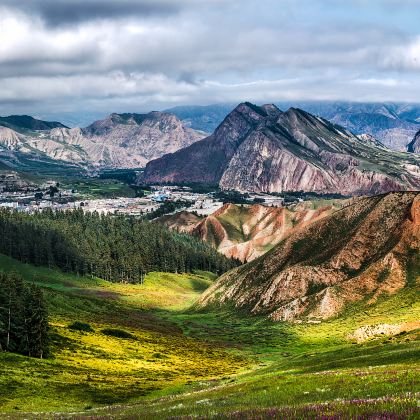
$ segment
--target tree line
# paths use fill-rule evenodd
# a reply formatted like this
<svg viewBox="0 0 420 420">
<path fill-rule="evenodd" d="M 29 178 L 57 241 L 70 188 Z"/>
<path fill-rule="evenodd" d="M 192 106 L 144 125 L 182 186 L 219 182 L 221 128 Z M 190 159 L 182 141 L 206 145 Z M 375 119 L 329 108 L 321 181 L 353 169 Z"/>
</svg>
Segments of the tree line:
<svg viewBox="0 0 420 420">
<path fill-rule="evenodd" d="M 220 274 L 237 265 L 237 261 L 228 259 L 203 242 L 190 236 L 173 232 L 160 224 L 122 216 L 107 216 L 96 213 L 84 213 L 81 209 L 73 211 L 55 212 L 49 209 L 31 215 L 3 208 L 0 212 L 0 252 L 23 262 L 51 267 L 57 267 L 65 271 L 83 275 L 90 274 L 110 281 L 140 283 L 147 272 L 154 271 L 181 272 L 190 272 L 196 269 L 212 271 Z"/>
<path fill-rule="evenodd" d="M 35 285 L 31 285 L 24 282 L 21 277 L 13 273 L 8 274 L 0 273 L 0 351 L 8 351 L 22 354 L 34 357 L 42 358 L 48 356 L 48 316 L 46 306 L 41 289 Z"/>
</svg>

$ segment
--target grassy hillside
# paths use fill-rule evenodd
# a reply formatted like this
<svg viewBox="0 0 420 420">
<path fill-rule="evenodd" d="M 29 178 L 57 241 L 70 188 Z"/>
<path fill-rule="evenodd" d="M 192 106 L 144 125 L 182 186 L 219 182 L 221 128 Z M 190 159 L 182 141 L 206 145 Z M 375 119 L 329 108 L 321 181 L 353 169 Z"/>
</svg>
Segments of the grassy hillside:
<svg viewBox="0 0 420 420">
<path fill-rule="evenodd" d="M 319 323 L 274 323 L 260 317 L 250 317 L 237 312 L 223 311 L 192 312 L 187 308 L 215 278 L 211 274 L 202 272 L 188 275 L 149 273 L 144 285 L 114 284 L 96 278 L 80 277 L 20 263 L 6 257 L 0 257 L 1 271 L 15 270 L 42 287 L 49 304 L 54 359 L 40 360 L 0 352 L 0 412 L 7 413 L 12 418 L 29 418 L 35 412 L 72 412 L 70 417 L 99 416 L 118 418 L 164 419 L 194 415 L 223 418 L 316 418 L 324 414 L 347 418 L 358 416 L 387 416 L 391 418 L 415 418 L 420 413 L 417 404 L 420 382 L 418 361 L 420 354 L 420 330 L 414 330 L 391 337 L 380 335 L 359 344 L 348 335 L 363 325 L 397 324 L 420 320 L 420 300 L 418 291 L 412 283 L 391 297 L 379 299 L 373 306 L 356 305 L 339 317 Z M 75 320 L 91 324 L 94 332 L 82 332 L 68 329 Z M 133 337 L 125 339 L 103 334 L 102 329 L 121 329 Z"/>
<path fill-rule="evenodd" d="M 82 410 L 88 407 L 134 401 L 145 395 L 158 393 L 163 388 L 179 386 L 193 380 L 211 380 L 216 377 L 235 372 L 245 365 L 244 358 L 228 352 L 219 346 L 183 336 L 179 327 L 149 310 L 154 307 L 167 312 L 179 309 L 193 301 L 214 279 L 212 274 L 203 272 L 186 275 L 151 273 L 146 277 L 144 285 L 132 285 L 111 283 L 95 278 L 79 277 L 44 268 L 38 268 L 20 263 L 7 257 L 0 256 L 0 269 L 4 271 L 13 270 L 42 287 L 49 305 L 53 358 L 44 360 L 33 359 L 9 353 L 0 353 L 0 412 L 37 411 L 57 411 Z M 102 329 L 120 329 L 132 335 L 133 339 L 123 339 L 103 334 Z M 89 324 L 94 331 L 84 332 L 71 330 L 68 326 L 77 320 Z"/>
<path fill-rule="evenodd" d="M 173 389 L 166 392 L 171 396 L 153 400 L 142 406 L 123 406 L 115 410 L 98 410 L 96 414 L 113 415 L 125 417 L 136 416 L 143 418 L 175 418 L 192 415 L 222 418 L 318 418 L 323 415 L 347 418 L 358 416 L 383 416 L 379 418 L 415 418 L 420 413 L 417 403 L 420 388 L 418 359 L 420 355 L 420 329 L 415 330 L 392 337 L 384 336 L 373 337 L 360 345 L 348 337 L 359 326 L 416 321 L 420 320 L 420 303 L 418 290 L 408 288 L 389 299 L 384 299 L 368 310 L 356 307 L 339 318 L 317 324 L 299 324 L 273 323 L 258 317 L 246 318 L 228 313 L 177 314 L 172 317 L 189 337 L 209 339 L 216 343 L 221 343 L 250 357 L 254 357 L 255 365 L 250 371 L 221 379 L 217 382 L 210 381 L 193 383 L 178 395 L 173 395 Z"/>
</svg>

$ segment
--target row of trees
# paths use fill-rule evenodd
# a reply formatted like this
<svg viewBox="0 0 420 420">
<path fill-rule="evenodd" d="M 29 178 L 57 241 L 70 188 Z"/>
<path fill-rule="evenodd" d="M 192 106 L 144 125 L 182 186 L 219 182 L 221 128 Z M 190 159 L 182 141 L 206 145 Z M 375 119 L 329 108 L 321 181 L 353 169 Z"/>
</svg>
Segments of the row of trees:
<svg viewBox="0 0 420 420">
<path fill-rule="evenodd" d="M 96 213 L 86 214 L 81 210 L 62 212 L 47 210 L 31 215 L 4 209 L 0 211 L 0 252 L 24 262 L 52 267 L 59 267 L 65 271 L 74 272 L 81 275 L 90 274 L 112 281 L 131 282 L 140 282 L 148 271 L 189 272 L 195 269 L 207 270 L 221 274 L 234 266 L 238 263 L 224 257 L 208 245 L 195 238 L 169 231 L 166 227 L 143 220 L 123 217 L 102 216 Z"/>
<path fill-rule="evenodd" d="M 7 351 L 19 353 L 34 357 L 42 358 L 48 356 L 48 319 L 46 305 L 40 288 L 34 285 L 27 285 L 21 278 L 15 274 L 6 274 L 0 273 L 0 351 Z"/>
</svg>

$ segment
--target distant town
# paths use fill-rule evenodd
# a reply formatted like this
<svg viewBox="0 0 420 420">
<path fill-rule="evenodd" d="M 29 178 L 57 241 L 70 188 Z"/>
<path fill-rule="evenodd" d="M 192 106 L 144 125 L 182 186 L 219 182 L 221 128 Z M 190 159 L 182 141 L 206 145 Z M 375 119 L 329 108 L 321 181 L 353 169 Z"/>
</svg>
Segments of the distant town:
<svg viewBox="0 0 420 420">
<path fill-rule="evenodd" d="M 97 212 L 101 214 L 122 215 L 137 217 L 151 215 L 160 208 L 165 207 L 165 214 L 185 210 L 203 216 L 209 215 L 222 207 L 225 202 L 232 201 L 238 201 L 238 197 L 246 203 L 263 203 L 268 206 L 284 206 L 284 198 L 263 194 L 245 194 L 235 193 L 231 196 L 225 193 L 219 195 L 214 192 L 194 192 L 192 188 L 184 186 L 151 186 L 138 197 L 104 197 L 94 198 L 88 197 L 74 188 L 63 188 L 58 181 L 50 180 L 38 186 L 25 185 L 17 186 L 15 182 L 12 189 L 8 185 L 6 179 L 0 186 L 0 208 L 8 208 L 31 214 L 44 209 L 51 209 L 55 211 L 73 210 L 80 208 L 87 212 Z M 169 207 L 167 203 L 174 203 L 175 205 Z"/>
</svg>

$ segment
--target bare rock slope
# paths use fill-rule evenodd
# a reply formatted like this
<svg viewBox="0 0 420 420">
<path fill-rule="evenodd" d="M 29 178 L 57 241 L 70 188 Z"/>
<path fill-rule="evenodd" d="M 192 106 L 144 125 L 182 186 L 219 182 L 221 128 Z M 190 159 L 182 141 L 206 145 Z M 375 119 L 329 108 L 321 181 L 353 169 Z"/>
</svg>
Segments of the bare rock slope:
<svg viewBox="0 0 420 420">
<path fill-rule="evenodd" d="M 177 117 L 171 114 L 156 112 L 152 112 L 148 114 L 112 114 L 103 120 L 96 121 L 87 128 L 68 128 L 62 125 L 54 124 L 33 124 L 34 127 L 41 127 L 42 129 L 28 129 L 24 127 L 0 127 L 0 149 L 29 154 L 37 154 L 57 160 L 82 166 L 87 165 L 94 168 L 101 167 L 136 168 L 145 166 L 148 161 L 190 145 L 203 137 L 201 133 L 186 127 Z"/>
<path fill-rule="evenodd" d="M 330 214 L 343 204 L 339 199 L 329 203 L 318 206 L 311 202 L 302 203 L 288 208 L 276 208 L 264 206 L 259 204 L 251 205 L 243 205 L 227 204 L 212 214 L 204 218 L 200 218 L 190 213 L 182 212 L 161 218 L 160 222 L 172 229 L 193 235 L 208 243 L 229 258 L 233 257 L 243 262 L 251 261 L 267 252 L 283 239 L 289 235 L 295 230 L 307 225 Z"/>
<path fill-rule="evenodd" d="M 321 193 L 364 194 L 420 188 L 420 169 L 418 156 L 412 154 L 395 152 L 359 138 L 343 128 L 298 109 L 291 108 L 286 112 L 282 112 L 272 104 L 259 107 L 249 103 L 243 103 L 234 109 L 219 126 L 212 135 L 186 148 L 150 162 L 146 167 L 143 182 L 150 183 L 199 183 L 218 184 L 221 188 L 255 192 L 310 191 Z"/>
<path fill-rule="evenodd" d="M 420 194 L 415 192 L 398 192 L 366 198 L 362 198 L 327 217 L 293 233 L 269 252 L 256 260 L 228 272 L 201 296 L 197 306 L 232 304 L 253 314 L 263 314 L 274 320 L 323 319 L 338 315 L 348 304 L 359 302 L 369 305 L 381 297 L 396 293 L 400 289 L 418 284 L 419 278 L 420 220 Z"/>
</svg>

